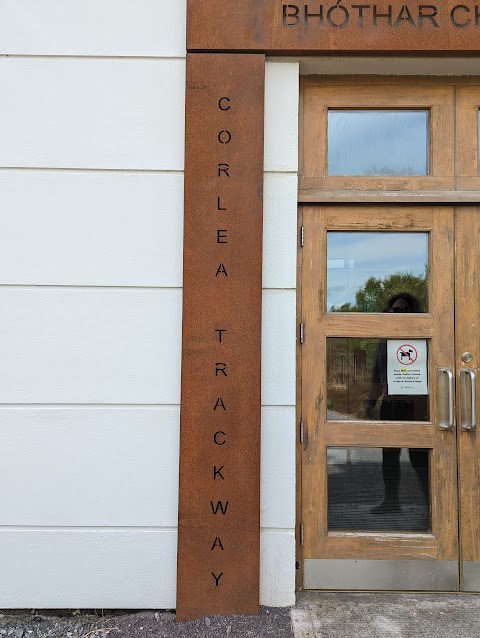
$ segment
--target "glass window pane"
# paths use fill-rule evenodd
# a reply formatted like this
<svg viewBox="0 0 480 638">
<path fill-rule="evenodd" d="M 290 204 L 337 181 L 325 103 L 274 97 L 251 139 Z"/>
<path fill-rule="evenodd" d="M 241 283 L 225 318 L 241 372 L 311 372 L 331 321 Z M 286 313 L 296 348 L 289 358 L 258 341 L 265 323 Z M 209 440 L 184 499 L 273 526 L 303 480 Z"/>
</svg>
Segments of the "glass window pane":
<svg viewBox="0 0 480 638">
<path fill-rule="evenodd" d="M 398 293 L 410 293 L 417 301 L 415 312 L 427 312 L 427 304 L 428 233 L 364 232 L 346 232 L 332 231 L 327 233 L 327 312 L 383 312 L 387 310 L 389 300 Z"/>
<path fill-rule="evenodd" d="M 429 450 L 417 448 L 406 449 L 392 448 L 332 448 L 327 448 L 328 494 L 328 529 L 333 530 L 410 531 L 431 531 L 429 463 Z"/>
<path fill-rule="evenodd" d="M 429 399 L 427 394 L 412 394 L 410 389 L 403 389 L 397 384 L 389 388 L 387 340 L 367 338 L 334 338 L 327 338 L 327 419 L 339 421 L 364 420 L 411 421 L 429 421 Z M 410 371 L 407 364 L 404 369 Z"/>
<path fill-rule="evenodd" d="M 428 174 L 428 110 L 373 110 L 361 109 L 359 110 L 328 110 L 328 167 L 327 174 L 333 176 L 423 176 Z"/>
</svg>

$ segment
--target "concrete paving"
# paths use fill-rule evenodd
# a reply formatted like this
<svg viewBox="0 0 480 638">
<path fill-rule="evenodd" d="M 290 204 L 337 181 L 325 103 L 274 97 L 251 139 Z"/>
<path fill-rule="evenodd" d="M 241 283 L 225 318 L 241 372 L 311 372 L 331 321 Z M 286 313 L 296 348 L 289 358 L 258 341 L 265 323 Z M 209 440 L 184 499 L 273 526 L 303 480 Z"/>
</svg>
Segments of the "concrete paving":
<svg viewBox="0 0 480 638">
<path fill-rule="evenodd" d="M 212 616 L 185 623 L 176 623 L 174 613 L 166 611 L 76 610 L 0 610 L 0 638 L 222 638 L 336 638 L 480 638 L 480 594 L 332 593 L 303 592 L 297 595 L 297 605 L 291 609 L 262 608 L 259 617 L 235 616 Z"/>
<path fill-rule="evenodd" d="M 342 593 L 328 593 L 302 592 L 297 595 L 297 606 L 291 610 L 293 630 L 295 638 L 439 638 L 480 638 L 480 594 L 468 594 Z"/>
</svg>

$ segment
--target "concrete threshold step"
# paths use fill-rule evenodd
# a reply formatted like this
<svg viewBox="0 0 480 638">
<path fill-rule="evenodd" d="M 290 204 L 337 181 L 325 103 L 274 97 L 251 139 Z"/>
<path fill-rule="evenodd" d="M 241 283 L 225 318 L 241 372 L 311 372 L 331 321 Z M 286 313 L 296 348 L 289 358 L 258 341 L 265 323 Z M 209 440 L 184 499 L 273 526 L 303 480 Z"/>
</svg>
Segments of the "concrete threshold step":
<svg viewBox="0 0 480 638">
<path fill-rule="evenodd" d="M 480 594 L 406 593 L 344 593 L 300 592 L 297 596 L 297 604 L 291 611 L 294 638 L 465 638 L 480 638 Z"/>
</svg>

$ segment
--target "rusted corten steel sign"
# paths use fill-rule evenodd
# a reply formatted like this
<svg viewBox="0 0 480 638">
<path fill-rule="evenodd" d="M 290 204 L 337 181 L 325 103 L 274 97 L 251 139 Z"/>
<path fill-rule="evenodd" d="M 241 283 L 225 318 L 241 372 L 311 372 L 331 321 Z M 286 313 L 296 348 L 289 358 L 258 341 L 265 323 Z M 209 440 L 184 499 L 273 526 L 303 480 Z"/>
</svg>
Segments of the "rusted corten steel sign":
<svg viewBox="0 0 480 638">
<path fill-rule="evenodd" d="M 259 612 L 260 470 L 260 367 L 263 153 L 264 55 L 234 55 L 196 54 L 187 56 L 183 333 L 178 574 L 177 581 L 177 620 L 187 620 L 207 614 L 255 614 Z"/>
<path fill-rule="evenodd" d="M 234 1 L 218 0 L 188 0 L 187 50 L 238 51 L 255 51 L 281 55 L 327 53 L 429 53 L 442 54 L 480 52 L 480 3 L 469 0 L 427 0 L 391 1 L 377 0 L 370 1 L 352 0 L 313 1 L 249 0 Z"/>
</svg>

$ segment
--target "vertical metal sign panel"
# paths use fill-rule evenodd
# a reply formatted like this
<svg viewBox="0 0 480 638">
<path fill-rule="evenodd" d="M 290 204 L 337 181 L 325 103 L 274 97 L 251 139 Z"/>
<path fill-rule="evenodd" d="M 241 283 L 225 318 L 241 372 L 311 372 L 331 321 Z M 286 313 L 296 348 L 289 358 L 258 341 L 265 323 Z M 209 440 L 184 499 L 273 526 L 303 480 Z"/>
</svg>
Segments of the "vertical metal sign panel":
<svg viewBox="0 0 480 638">
<path fill-rule="evenodd" d="M 259 596 L 260 378 L 264 85 L 264 55 L 188 54 L 187 60 L 183 327 L 179 522 L 177 592 L 177 620 L 187 620 L 209 614 L 256 614 L 259 610 Z"/>
</svg>

